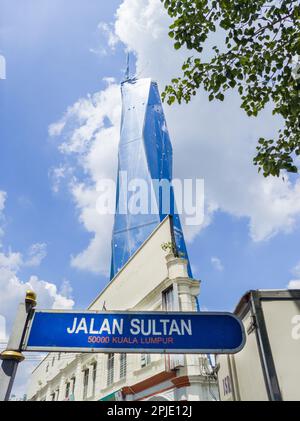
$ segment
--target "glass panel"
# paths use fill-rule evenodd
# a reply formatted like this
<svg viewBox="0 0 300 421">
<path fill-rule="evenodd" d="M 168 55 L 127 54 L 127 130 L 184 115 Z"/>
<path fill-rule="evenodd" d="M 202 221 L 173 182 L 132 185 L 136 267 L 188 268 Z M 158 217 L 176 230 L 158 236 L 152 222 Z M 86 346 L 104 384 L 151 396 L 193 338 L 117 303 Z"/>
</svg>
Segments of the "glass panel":
<svg viewBox="0 0 300 421">
<path fill-rule="evenodd" d="M 141 354 L 141 367 L 143 368 L 147 366 L 151 363 L 151 355 L 149 354 Z"/>
<path fill-rule="evenodd" d="M 68 398 L 70 394 L 70 383 L 69 381 L 66 385 L 66 388 L 65 397 Z"/>
<path fill-rule="evenodd" d="M 125 354 L 120 354 L 120 379 L 122 379 L 126 377 L 127 371 L 127 355 Z"/>
<path fill-rule="evenodd" d="M 168 215 L 174 216 L 173 220 L 174 232 L 174 240 L 176 248 L 182 257 L 188 258 L 179 216 L 176 212 L 174 194 L 173 189 L 164 190 L 155 188 L 154 180 L 171 182 L 172 178 L 172 148 L 157 84 L 148 79 L 126 81 L 122 86 L 122 102 L 123 106 L 121 128 L 121 136 L 119 148 L 119 154 L 116 207 L 116 212 L 112 240 L 111 279 L 124 266 L 129 259 L 151 234 L 159 223 Z M 147 188 L 146 195 L 149 203 L 145 203 L 148 212 L 141 212 L 135 215 L 127 211 L 128 205 L 134 193 L 128 191 L 129 182 L 137 179 L 142 180 L 143 184 Z M 151 214 L 151 200 L 153 196 L 158 212 Z M 163 203 L 171 203 L 167 210 L 163 208 Z M 125 184 L 122 175 L 125 171 L 127 182 Z M 189 275 L 192 276 L 189 262 L 188 264 Z M 140 185 L 137 192 L 141 191 Z"/>
<path fill-rule="evenodd" d="M 85 399 L 87 396 L 88 386 L 89 374 L 89 370 L 87 369 L 85 370 L 84 370 L 83 387 L 83 398 Z"/>
<path fill-rule="evenodd" d="M 93 366 L 93 391 L 92 393 L 94 397 L 96 384 L 97 366 L 97 363 L 94 363 Z"/>
<path fill-rule="evenodd" d="M 162 293 L 162 304 L 163 310 L 168 311 L 173 311 L 175 310 L 174 297 L 174 293 L 173 286 L 172 286 Z"/>
<path fill-rule="evenodd" d="M 107 371 L 107 386 L 110 386 L 114 381 L 114 354 L 108 354 Z"/>
</svg>

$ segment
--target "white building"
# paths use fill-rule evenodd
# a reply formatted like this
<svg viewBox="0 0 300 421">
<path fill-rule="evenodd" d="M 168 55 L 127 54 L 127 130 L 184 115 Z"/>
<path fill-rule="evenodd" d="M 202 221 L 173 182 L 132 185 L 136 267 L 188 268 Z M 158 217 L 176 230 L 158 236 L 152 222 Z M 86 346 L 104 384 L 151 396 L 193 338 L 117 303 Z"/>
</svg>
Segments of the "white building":
<svg viewBox="0 0 300 421">
<path fill-rule="evenodd" d="M 103 400 L 123 400 L 127 401 L 138 400 L 173 401 L 198 400 L 205 401 L 218 399 L 218 389 L 207 356 L 203 355 L 118 354 L 108 354 L 98 353 L 80 354 L 54 353 L 48 355 L 33 372 L 28 393 L 28 399 L 40 401 L 47 400 L 88 400 L 92 401 Z M 197 298 L 200 288 L 200 281 L 188 277 L 187 261 L 163 250 L 162 245 L 172 243 L 173 234 L 171 220 L 168 216 L 157 228 L 99 295 L 90 306 L 89 310 L 102 310 L 104 303 L 107 310 L 147 311 L 165 310 L 174 311 L 197 311 Z"/>
</svg>

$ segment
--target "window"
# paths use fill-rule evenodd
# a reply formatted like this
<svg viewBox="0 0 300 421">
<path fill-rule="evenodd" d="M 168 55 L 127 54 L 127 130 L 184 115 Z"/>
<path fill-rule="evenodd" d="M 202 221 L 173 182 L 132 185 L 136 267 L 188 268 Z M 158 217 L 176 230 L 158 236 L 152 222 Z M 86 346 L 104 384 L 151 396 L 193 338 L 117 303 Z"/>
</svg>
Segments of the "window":
<svg viewBox="0 0 300 421">
<path fill-rule="evenodd" d="M 72 393 L 74 397 L 75 388 L 76 380 L 75 375 L 74 378 L 73 376 L 71 380 L 72 382 Z"/>
<path fill-rule="evenodd" d="M 67 382 L 66 386 L 65 397 L 67 399 L 69 398 L 70 394 L 70 386 L 71 386 L 70 382 Z"/>
<path fill-rule="evenodd" d="M 50 397 L 50 401 L 55 401 L 55 392 L 51 394 Z"/>
<path fill-rule="evenodd" d="M 123 353 L 124 354 L 120 354 L 120 379 L 122 379 L 126 378 L 127 370 L 127 354 Z"/>
<path fill-rule="evenodd" d="M 48 373 L 49 369 L 49 362 L 46 366 L 46 373 Z"/>
<path fill-rule="evenodd" d="M 179 306 L 178 302 L 175 303 L 175 292 L 174 290 L 173 285 L 162 292 L 162 309 L 165 311 L 173 311 L 177 310 Z M 179 360 L 182 361 L 183 357 L 182 355 L 175 355 L 165 354 L 165 363 L 166 369 L 167 371 L 174 370 L 177 365 Z"/>
<path fill-rule="evenodd" d="M 85 399 L 87 397 L 88 387 L 89 374 L 89 370 L 87 369 L 84 370 L 83 383 L 83 398 Z"/>
<path fill-rule="evenodd" d="M 168 311 L 173 311 L 175 310 L 174 293 L 173 286 L 172 286 L 167 289 L 168 290 L 163 291 L 162 296 L 162 306 L 163 310 Z"/>
<path fill-rule="evenodd" d="M 94 397 L 95 393 L 96 382 L 97 368 L 97 364 L 96 362 L 92 364 L 92 375 L 93 387 L 92 394 Z"/>
<path fill-rule="evenodd" d="M 61 358 L 61 353 L 58 353 L 58 362 Z"/>
<path fill-rule="evenodd" d="M 229 376 L 227 376 L 222 380 L 223 386 L 223 391 L 225 397 L 228 394 L 232 393 L 231 380 Z"/>
<path fill-rule="evenodd" d="M 141 354 L 141 367 L 143 368 L 147 366 L 151 363 L 151 355 L 149 354 Z"/>
<path fill-rule="evenodd" d="M 52 362 L 52 368 L 54 365 L 55 361 L 55 357 L 53 357 Z"/>
<path fill-rule="evenodd" d="M 60 400 L 59 399 L 59 395 L 60 391 L 58 388 L 56 391 L 56 401 Z"/>
<path fill-rule="evenodd" d="M 112 353 L 108 354 L 107 369 L 107 386 L 110 386 L 112 383 L 113 385 L 114 377 L 114 355 L 115 354 Z"/>
</svg>

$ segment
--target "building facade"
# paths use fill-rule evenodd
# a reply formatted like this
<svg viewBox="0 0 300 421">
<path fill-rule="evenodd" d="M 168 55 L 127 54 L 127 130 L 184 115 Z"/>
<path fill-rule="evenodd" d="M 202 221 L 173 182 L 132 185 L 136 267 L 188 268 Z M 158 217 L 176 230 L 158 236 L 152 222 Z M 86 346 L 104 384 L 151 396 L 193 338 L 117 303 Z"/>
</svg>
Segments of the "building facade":
<svg viewBox="0 0 300 421">
<path fill-rule="evenodd" d="M 149 79 L 135 80 L 125 80 L 122 86 L 122 97 L 123 105 L 119 154 L 116 212 L 112 238 L 111 280 L 106 287 L 89 307 L 90 310 L 135 311 L 198 311 L 198 297 L 200 289 L 200 281 L 193 279 L 179 216 L 176 210 L 173 188 L 163 189 L 157 187 L 156 183 L 170 183 L 172 179 L 172 149 L 157 85 Z M 216 383 L 208 357 L 204 355 L 132 354 L 49 354 L 33 372 L 27 398 L 33 400 L 166 400 L 175 401 L 198 400 L 216 400 L 218 395 Z M 156 212 L 131 212 L 128 206 L 132 198 L 128 193 L 128 185 L 131 181 L 137 187 L 143 182 L 147 185 L 146 200 L 156 208 Z M 170 204 L 166 210 L 164 202 Z"/>
<path fill-rule="evenodd" d="M 189 400 L 218 400 L 218 393 L 215 379 L 207 355 L 121 354 L 60 354 L 54 353 L 47 356 L 33 372 L 28 393 L 28 400 L 123 400 L 127 401 L 138 400 L 184 401 Z M 197 311 L 197 298 L 200 287 L 200 282 L 188 276 L 187 263 L 186 259 L 174 256 L 172 252 L 164 251 L 162 245 L 171 241 L 172 235 L 171 217 L 167 217 L 162 222 L 90 306 L 90 310 L 102 310 L 105 302 L 106 310 L 155 311 L 163 310 L 172 311 Z"/>
</svg>

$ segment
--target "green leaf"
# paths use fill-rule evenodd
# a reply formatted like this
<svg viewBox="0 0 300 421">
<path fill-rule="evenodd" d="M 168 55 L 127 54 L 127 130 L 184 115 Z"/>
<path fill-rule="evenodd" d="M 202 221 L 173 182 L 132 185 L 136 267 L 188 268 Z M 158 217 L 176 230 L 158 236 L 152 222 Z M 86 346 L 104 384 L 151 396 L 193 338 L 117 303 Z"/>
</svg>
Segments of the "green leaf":
<svg viewBox="0 0 300 421">
<path fill-rule="evenodd" d="M 281 171 L 296 172 L 298 164 L 293 159 L 300 156 L 300 81 L 292 72 L 291 59 L 300 53 L 300 42 L 299 31 L 300 9 L 299 1 L 293 0 L 276 1 L 268 0 L 247 1 L 243 0 L 195 0 L 161 0 L 172 20 L 169 30 L 169 35 L 174 41 L 175 51 L 183 47 L 193 51 L 182 67 L 183 74 L 176 77 L 176 68 L 171 83 L 166 89 L 162 97 L 171 105 L 176 101 L 180 104 L 183 100 L 188 103 L 199 90 L 206 90 L 209 101 L 217 100 L 224 101 L 224 91 L 236 88 L 241 100 L 241 107 L 249 117 L 256 117 L 269 103 L 272 108 L 272 114 L 280 117 L 283 126 L 274 139 L 258 139 L 257 154 L 253 159 L 253 163 L 264 176 L 279 176 Z M 215 45 L 208 41 L 213 33 L 221 27 L 224 34 L 225 48 L 222 43 Z M 202 51 L 211 50 L 208 54 Z"/>
</svg>

